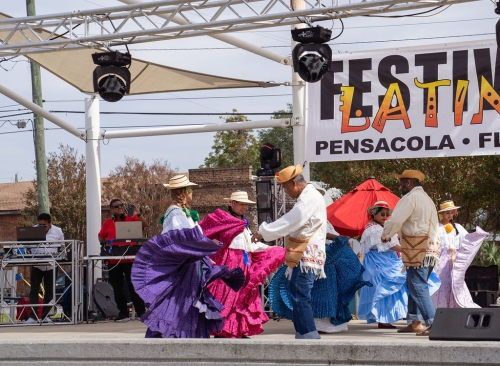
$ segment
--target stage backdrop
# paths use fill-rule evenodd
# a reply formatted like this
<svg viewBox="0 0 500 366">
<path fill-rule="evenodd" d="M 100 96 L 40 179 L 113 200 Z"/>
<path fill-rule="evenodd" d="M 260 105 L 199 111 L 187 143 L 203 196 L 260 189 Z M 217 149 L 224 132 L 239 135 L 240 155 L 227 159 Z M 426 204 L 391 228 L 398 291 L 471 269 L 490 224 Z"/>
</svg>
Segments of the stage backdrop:
<svg viewBox="0 0 500 366">
<path fill-rule="evenodd" d="M 320 82 L 307 85 L 307 161 L 331 161 L 481 155 L 500 154 L 500 53 L 494 40 L 457 43 L 414 48 L 405 48 L 354 53 L 334 54 L 331 70 Z"/>
</svg>

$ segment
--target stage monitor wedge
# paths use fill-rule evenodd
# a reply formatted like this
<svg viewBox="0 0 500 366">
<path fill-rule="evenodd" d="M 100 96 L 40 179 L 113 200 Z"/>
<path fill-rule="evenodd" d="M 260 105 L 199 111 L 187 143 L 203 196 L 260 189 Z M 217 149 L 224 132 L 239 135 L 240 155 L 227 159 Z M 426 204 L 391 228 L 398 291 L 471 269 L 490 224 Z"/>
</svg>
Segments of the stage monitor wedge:
<svg viewBox="0 0 500 366">
<path fill-rule="evenodd" d="M 433 324 L 430 333 L 429 340 L 468 341 L 500 341 L 500 308 L 437 308 Z"/>
</svg>

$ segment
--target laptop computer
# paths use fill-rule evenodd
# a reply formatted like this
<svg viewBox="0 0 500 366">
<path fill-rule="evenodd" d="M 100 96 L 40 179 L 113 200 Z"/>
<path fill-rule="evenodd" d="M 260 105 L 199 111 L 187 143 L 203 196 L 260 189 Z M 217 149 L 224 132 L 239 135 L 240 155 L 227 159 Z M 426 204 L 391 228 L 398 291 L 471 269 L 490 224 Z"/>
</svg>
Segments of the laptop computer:
<svg viewBox="0 0 500 366">
<path fill-rule="evenodd" d="M 116 232 L 116 240 L 127 240 L 140 239 L 143 237 L 142 230 L 142 221 L 135 221 L 133 222 L 115 222 Z"/>
<path fill-rule="evenodd" d="M 45 241 L 46 239 L 46 228 L 44 227 L 16 227 L 17 242 L 18 241 Z"/>
</svg>

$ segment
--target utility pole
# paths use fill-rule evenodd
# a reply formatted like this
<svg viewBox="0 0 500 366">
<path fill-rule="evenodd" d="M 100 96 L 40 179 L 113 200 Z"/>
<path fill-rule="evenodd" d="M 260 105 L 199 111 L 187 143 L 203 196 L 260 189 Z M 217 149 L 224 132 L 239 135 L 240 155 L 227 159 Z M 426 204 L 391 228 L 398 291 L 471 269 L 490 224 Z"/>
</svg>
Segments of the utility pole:
<svg viewBox="0 0 500 366">
<path fill-rule="evenodd" d="M 44 125 L 44 120 L 39 114 L 34 114 L 34 133 L 35 155 L 37 176 L 38 198 L 39 213 L 50 213 L 48 187 L 47 168 L 45 148 Z M 43 108 L 42 101 L 42 93 L 40 67 L 36 62 L 30 61 L 31 68 L 32 88 L 32 98 L 34 103 Z M 26 0 L 27 10 L 27 16 L 35 16 L 36 14 L 35 0 Z"/>
</svg>

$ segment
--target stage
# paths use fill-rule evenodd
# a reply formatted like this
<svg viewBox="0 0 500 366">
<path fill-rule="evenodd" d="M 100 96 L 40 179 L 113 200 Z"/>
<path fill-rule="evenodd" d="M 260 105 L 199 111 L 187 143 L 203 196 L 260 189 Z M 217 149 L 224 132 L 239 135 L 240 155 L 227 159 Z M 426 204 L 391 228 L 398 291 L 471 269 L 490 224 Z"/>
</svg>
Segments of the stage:
<svg viewBox="0 0 500 366">
<path fill-rule="evenodd" d="M 295 340 L 293 326 L 290 320 L 270 321 L 265 325 L 265 332 L 261 335 L 245 339 L 144 339 L 145 327 L 138 319 L 126 323 L 106 322 L 96 324 L 24 326 L 0 328 L 0 343 L 2 347 L 0 365 L 130 365 L 139 366 L 144 365 L 221 366 L 244 365 L 305 365 L 309 366 L 332 365 L 499 365 L 500 342 L 458 342 L 430 341 L 427 337 L 398 333 L 394 330 L 377 329 L 375 325 L 368 325 L 361 321 L 350 321 L 348 332 L 333 334 L 323 334 L 321 340 L 313 341 Z M 399 322 L 398 326 L 404 326 L 405 322 Z"/>
</svg>

